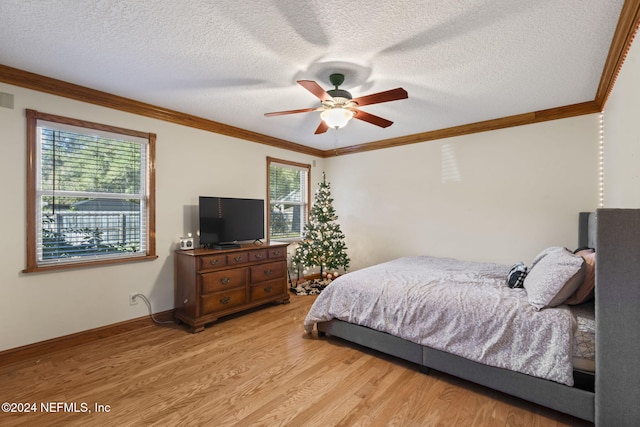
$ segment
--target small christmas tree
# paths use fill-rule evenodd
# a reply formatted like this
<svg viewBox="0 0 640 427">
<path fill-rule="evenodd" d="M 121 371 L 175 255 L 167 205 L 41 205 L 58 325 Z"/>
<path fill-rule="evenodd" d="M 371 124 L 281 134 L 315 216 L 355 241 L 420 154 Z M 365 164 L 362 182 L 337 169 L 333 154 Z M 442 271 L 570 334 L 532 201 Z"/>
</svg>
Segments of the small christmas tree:
<svg viewBox="0 0 640 427">
<path fill-rule="evenodd" d="M 323 178 L 315 195 L 315 200 L 311 208 L 308 224 L 304 226 L 304 239 L 296 249 L 292 262 L 295 266 L 314 267 L 318 266 L 320 270 L 320 279 L 329 281 L 335 276 L 337 271 L 332 274 L 326 270 L 336 270 L 342 267 L 346 272 L 350 261 L 346 253 L 345 237 L 336 221 L 338 218 L 332 205 L 333 199 L 331 198 L 330 185 L 327 181 L 323 171 Z"/>
</svg>

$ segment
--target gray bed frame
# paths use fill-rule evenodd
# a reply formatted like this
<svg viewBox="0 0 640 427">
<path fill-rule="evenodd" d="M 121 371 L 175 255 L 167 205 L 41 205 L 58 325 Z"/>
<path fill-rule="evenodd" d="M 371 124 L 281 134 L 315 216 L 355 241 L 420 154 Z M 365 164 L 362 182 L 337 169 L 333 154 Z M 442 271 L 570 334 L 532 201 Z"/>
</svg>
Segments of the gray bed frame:
<svg viewBox="0 0 640 427">
<path fill-rule="evenodd" d="M 572 387 L 508 370 L 485 365 L 454 355 L 424 346 L 381 332 L 335 319 L 317 324 L 318 335 L 331 335 L 417 364 L 425 371 L 432 369 L 450 374 L 594 423 L 600 426 L 640 426 L 640 369 L 636 366 L 640 352 L 640 209 L 600 209 L 593 213 L 579 213 L 579 247 L 596 247 L 596 279 L 595 302 L 596 326 L 596 371 L 593 388 L 576 386 Z"/>
</svg>

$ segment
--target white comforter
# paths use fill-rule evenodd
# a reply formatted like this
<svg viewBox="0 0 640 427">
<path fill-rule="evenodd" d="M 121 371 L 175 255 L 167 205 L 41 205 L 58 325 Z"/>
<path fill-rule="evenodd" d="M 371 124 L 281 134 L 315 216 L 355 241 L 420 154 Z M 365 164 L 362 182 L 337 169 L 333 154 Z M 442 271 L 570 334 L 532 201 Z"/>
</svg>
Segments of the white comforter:
<svg viewBox="0 0 640 427">
<path fill-rule="evenodd" d="M 406 257 L 346 274 L 333 281 L 317 298 L 304 321 L 305 331 L 312 332 L 315 323 L 330 320 L 334 318 L 388 333 L 422 345 L 454 354 L 485 364 L 508 369 L 573 386 L 572 365 L 572 340 L 575 323 L 567 306 L 537 311 L 528 303 L 525 289 L 510 289 L 504 282 L 510 266 L 430 257 Z"/>
</svg>

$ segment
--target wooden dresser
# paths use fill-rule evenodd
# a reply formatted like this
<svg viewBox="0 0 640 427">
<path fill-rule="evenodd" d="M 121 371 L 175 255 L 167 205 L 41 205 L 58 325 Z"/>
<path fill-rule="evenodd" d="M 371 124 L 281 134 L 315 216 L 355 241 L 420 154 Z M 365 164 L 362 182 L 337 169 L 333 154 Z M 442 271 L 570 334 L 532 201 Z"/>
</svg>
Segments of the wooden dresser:
<svg viewBox="0 0 640 427">
<path fill-rule="evenodd" d="M 186 323 L 194 333 L 202 331 L 206 325 L 215 321 L 220 317 L 268 303 L 289 303 L 289 297 L 287 283 L 287 255 L 286 251 L 288 244 L 284 243 L 258 245 L 249 244 L 237 249 L 216 250 L 208 249 L 180 250 L 176 251 L 176 303 L 175 317 L 177 321 Z"/>
</svg>

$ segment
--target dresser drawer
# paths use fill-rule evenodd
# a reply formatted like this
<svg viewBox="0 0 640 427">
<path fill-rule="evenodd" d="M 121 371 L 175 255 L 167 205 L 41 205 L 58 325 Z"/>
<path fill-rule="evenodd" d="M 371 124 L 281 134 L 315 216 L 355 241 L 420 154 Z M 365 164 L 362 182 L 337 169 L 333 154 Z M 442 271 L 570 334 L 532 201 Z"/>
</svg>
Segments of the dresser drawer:
<svg viewBox="0 0 640 427">
<path fill-rule="evenodd" d="M 198 258 L 198 271 L 206 270 L 215 268 L 224 267 L 227 265 L 227 256 L 224 254 L 216 254 L 218 255 L 203 256 Z"/>
<path fill-rule="evenodd" d="M 203 314 L 223 311 L 242 305 L 246 303 L 246 287 L 204 295 L 202 297 L 202 310 Z"/>
<path fill-rule="evenodd" d="M 250 286 L 250 300 L 253 301 L 271 297 L 276 296 L 282 296 L 285 292 L 285 281 L 281 278 L 276 280 L 263 282 L 259 284 Z"/>
<path fill-rule="evenodd" d="M 271 259 L 281 258 L 285 258 L 286 256 L 286 247 L 278 247 L 276 248 L 272 248 L 268 249 L 268 257 Z"/>
<path fill-rule="evenodd" d="M 285 277 L 285 262 L 281 261 L 282 262 L 273 262 L 251 267 L 251 283 L 257 283 Z"/>
<path fill-rule="evenodd" d="M 202 294 L 205 294 L 233 288 L 235 287 L 244 286 L 247 282 L 247 268 L 241 268 L 237 269 L 231 269 L 201 274 Z"/>
<path fill-rule="evenodd" d="M 248 254 L 249 262 L 266 260 L 268 256 L 268 252 L 267 249 L 263 249 L 265 250 L 260 250 L 252 251 L 248 252 Z"/>
<path fill-rule="evenodd" d="M 249 252 L 234 252 L 236 253 L 231 253 L 227 255 L 227 265 L 231 266 L 233 265 L 244 264 L 248 262 L 249 260 Z"/>
</svg>

